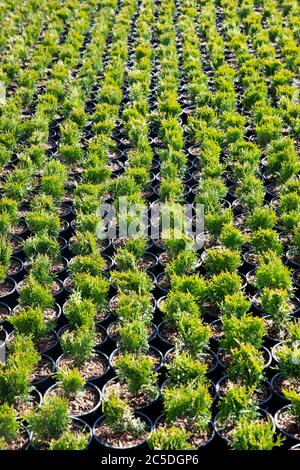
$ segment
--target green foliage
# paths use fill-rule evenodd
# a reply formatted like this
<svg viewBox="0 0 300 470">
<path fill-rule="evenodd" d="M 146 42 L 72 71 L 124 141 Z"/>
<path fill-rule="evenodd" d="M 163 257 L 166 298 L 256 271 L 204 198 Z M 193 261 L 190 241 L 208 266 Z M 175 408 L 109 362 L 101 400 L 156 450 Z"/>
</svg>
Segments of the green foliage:
<svg viewBox="0 0 300 470">
<path fill-rule="evenodd" d="M 119 357 L 116 363 L 116 370 L 119 380 L 126 383 L 130 392 L 136 394 L 143 392 L 147 392 L 154 397 L 157 392 L 154 384 L 157 379 L 157 373 L 153 371 L 154 363 L 153 358 L 144 356 L 138 357 L 131 354 L 124 354 Z"/>
<path fill-rule="evenodd" d="M 53 283 L 54 276 L 51 272 L 51 267 L 52 263 L 49 257 L 46 255 L 41 254 L 36 256 L 31 263 L 30 274 L 34 280 L 38 281 L 42 285 L 46 287 L 51 285 L 52 281 Z"/>
<path fill-rule="evenodd" d="M 221 307 L 223 318 L 228 318 L 232 317 L 241 318 L 246 315 L 251 306 L 251 302 L 246 298 L 242 292 L 237 292 L 231 295 L 226 295 L 222 304 Z"/>
<path fill-rule="evenodd" d="M 134 271 L 136 272 L 128 271 L 123 272 L 112 272 L 111 279 L 112 283 L 117 287 L 118 291 L 122 293 L 126 293 L 135 292 L 141 295 L 148 294 L 153 288 L 152 282 L 150 277 L 145 272 L 141 271 Z"/>
<path fill-rule="evenodd" d="M 77 365 L 81 365 L 93 356 L 96 343 L 96 332 L 89 327 L 85 327 L 78 328 L 70 332 L 68 331 L 64 333 L 61 338 L 61 345 L 64 353 L 70 356 L 74 361 Z"/>
<path fill-rule="evenodd" d="M 98 310 L 103 311 L 106 309 L 107 303 L 107 297 L 109 288 L 109 284 L 108 280 L 100 276 L 95 276 L 85 273 L 75 275 L 74 280 L 74 284 L 75 288 L 79 291 L 83 298 L 91 300 L 95 305 Z"/>
<path fill-rule="evenodd" d="M 240 230 L 229 223 L 223 226 L 220 236 L 220 241 L 222 245 L 226 248 L 230 250 L 235 250 L 239 253 L 241 249 L 246 240 L 245 236 Z"/>
<path fill-rule="evenodd" d="M 94 323 L 97 311 L 95 306 L 91 300 L 83 298 L 80 293 L 75 291 L 71 295 L 69 299 L 64 308 L 64 313 L 67 318 L 72 326 L 79 327 L 83 326 L 90 327 L 94 325 Z"/>
<path fill-rule="evenodd" d="M 63 391 L 64 396 L 68 397 L 76 396 L 79 392 L 83 391 L 85 383 L 85 379 L 81 375 L 78 369 L 75 368 L 71 369 L 64 368 L 66 369 L 60 369 L 57 374 L 57 378 L 60 385 Z"/>
<path fill-rule="evenodd" d="M 260 421 L 262 420 L 249 421 L 245 416 L 239 420 L 239 422 L 232 435 L 231 446 L 233 450 L 271 450 L 275 447 L 280 447 L 284 440 L 281 436 L 276 436 L 273 424 L 271 421 Z"/>
<path fill-rule="evenodd" d="M 189 313 L 183 313 L 178 321 L 178 339 L 179 347 L 185 350 L 190 353 L 192 357 L 198 358 L 202 358 L 205 354 L 209 346 L 209 341 L 212 335 L 211 331 L 210 326 L 203 323 L 202 320 L 194 316 L 190 316 Z"/>
<path fill-rule="evenodd" d="M 201 306 L 207 294 L 207 289 L 206 282 L 204 278 L 197 274 L 187 275 L 176 275 L 176 274 L 171 277 L 171 290 L 175 292 L 190 293 L 194 298 Z"/>
<path fill-rule="evenodd" d="M 160 308 L 164 315 L 164 319 L 169 327 L 177 326 L 182 316 L 186 314 L 191 317 L 198 317 L 199 313 L 199 308 L 194 298 L 190 293 L 179 292 L 171 290 L 167 298 L 163 303 Z"/>
<path fill-rule="evenodd" d="M 71 259 L 70 263 L 68 265 L 70 272 L 73 276 L 84 273 L 89 274 L 93 276 L 100 276 L 103 272 L 106 265 L 104 258 L 100 255 L 96 254 L 89 255 L 78 255 Z"/>
<path fill-rule="evenodd" d="M 221 347 L 227 350 L 231 350 L 239 345 L 239 344 L 247 342 L 259 350 L 262 346 L 263 342 L 263 338 L 266 332 L 264 322 L 262 318 L 246 315 L 240 318 L 233 316 L 227 318 L 223 318 L 223 324 L 224 338 L 220 342 Z"/>
<path fill-rule="evenodd" d="M 113 431 L 118 432 L 129 432 L 135 437 L 139 437 L 145 433 L 146 429 L 145 423 L 141 421 L 141 419 L 135 417 L 133 412 L 125 400 L 122 400 L 115 391 L 111 391 L 110 393 L 106 395 L 103 401 L 103 411 L 105 415 L 105 422 Z"/>
<path fill-rule="evenodd" d="M 269 250 L 274 252 L 278 255 L 282 253 L 282 246 L 279 240 L 277 232 L 271 229 L 259 229 L 254 232 L 251 238 L 251 243 L 257 253 L 261 254 Z"/>
<path fill-rule="evenodd" d="M 232 419 L 236 420 L 245 415 L 249 421 L 258 417 L 258 407 L 254 395 L 254 387 L 248 388 L 243 385 L 234 384 L 227 392 L 225 396 L 221 398 L 221 400 L 218 405 L 219 411 L 219 417 L 221 421 Z"/>
<path fill-rule="evenodd" d="M 206 250 L 205 254 L 204 263 L 206 269 L 209 274 L 219 274 L 222 272 L 228 272 L 232 273 L 237 270 L 241 263 L 241 259 L 239 253 L 230 249 L 222 248 L 224 249 L 215 248 L 211 248 Z"/>
<path fill-rule="evenodd" d="M 58 396 L 46 397 L 41 407 L 36 410 L 31 412 L 28 416 L 29 429 L 33 432 L 33 438 L 34 444 L 38 447 L 42 447 L 50 443 L 51 439 L 59 439 L 65 430 L 66 431 L 70 423 L 70 419 L 68 415 L 68 403 L 64 398 Z"/>
<path fill-rule="evenodd" d="M 39 254 L 43 255 L 47 255 L 53 258 L 59 255 L 60 250 L 59 249 L 59 244 L 57 240 L 51 236 L 46 232 L 40 232 L 34 236 L 26 239 L 23 244 L 23 248 L 27 258 L 35 257 Z"/>
<path fill-rule="evenodd" d="M 205 226 L 208 233 L 215 237 L 220 236 L 224 226 L 225 226 L 231 223 L 233 219 L 233 214 L 231 209 L 222 209 L 215 212 L 213 211 L 205 213 L 204 220 Z"/>
<path fill-rule="evenodd" d="M 50 289 L 41 285 L 41 284 L 30 275 L 26 279 L 20 290 L 19 302 L 22 307 L 39 307 L 41 310 L 53 307 L 54 301 Z"/>
<path fill-rule="evenodd" d="M 162 238 L 168 255 L 170 259 L 173 259 L 183 251 L 191 248 L 193 243 L 193 242 L 189 236 L 183 233 L 177 229 L 170 229 L 162 231 Z"/>
<path fill-rule="evenodd" d="M 262 352 L 258 351 L 253 345 L 245 343 L 246 344 L 241 344 L 236 348 L 231 350 L 231 360 L 230 365 L 227 371 L 228 377 L 235 382 L 238 382 L 248 387 L 254 386 L 260 383 L 263 379 L 263 374 L 264 360 Z"/>
<path fill-rule="evenodd" d="M 299 423 L 300 421 L 300 398 L 299 393 L 298 393 L 294 390 L 284 390 L 283 392 L 286 399 L 290 401 L 291 403 L 291 409 L 292 413 L 295 417 L 296 418 L 296 422 Z"/>
<path fill-rule="evenodd" d="M 65 450 L 65 451 L 84 450 L 88 443 L 90 437 L 88 433 L 82 432 L 77 432 L 75 435 L 73 430 L 65 430 L 58 439 L 52 439 L 50 442 L 49 449 L 54 451 L 58 451 Z"/>
<path fill-rule="evenodd" d="M 261 305 L 263 312 L 271 317 L 272 323 L 277 332 L 280 332 L 287 324 L 289 320 L 289 314 L 291 313 L 291 309 L 289 306 L 289 296 L 287 291 L 283 289 L 276 289 L 264 288 L 261 294 Z"/>
<path fill-rule="evenodd" d="M 261 291 L 266 288 L 273 289 L 283 289 L 289 291 L 292 289 L 292 283 L 289 268 L 284 265 L 280 258 L 275 256 L 274 253 L 268 253 L 261 259 L 261 265 L 257 268 L 255 278 L 255 284 L 259 291 Z"/>
<path fill-rule="evenodd" d="M 248 218 L 247 223 L 248 227 L 253 231 L 261 229 L 272 229 L 276 222 L 276 212 L 272 208 L 268 206 L 261 207 L 255 208 Z"/>
<path fill-rule="evenodd" d="M 118 331 L 120 338 L 118 345 L 119 349 L 123 352 L 134 353 L 140 353 L 148 351 L 148 344 L 149 332 L 148 328 L 146 324 L 139 320 L 135 320 L 131 322 L 125 322 L 120 326 Z"/>
<path fill-rule="evenodd" d="M 50 321 L 45 321 L 43 312 L 40 307 L 28 307 L 26 308 L 22 308 L 15 313 L 10 317 L 10 322 L 14 327 L 17 333 L 25 335 L 30 336 L 36 341 L 41 339 L 48 333 L 49 333 L 54 326 L 54 323 Z"/>
<path fill-rule="evenodd" d="M 199 264 L 198 256 L 196 251 L 192 250 L 187 250 L 179 253 L 176 258 L 171 261 L 168 265 L 165 270 L 165 274 L 170 278 L 174 275 L 184 275 L 189 274 L 195 272 Z"/>
<path fill-rule="evenodd" d="M 126 294 L 120 294 L 118 297 L 118 302 L 117 307 L 115 312 L 118 317 L 119 318 L 126 322 L 127 321 L 131 322 L 137 320 L 141 320 L 145 325 L 149 325 L 152 318 L 153 312 L 153 305 L 151 301 L 151 297 L 148 295 L 140 295 L 134 292 L 131 292 L 130 295 Z"/>
<path fill-rule="evenodd" d="M 152 434 L 148 442 L 151 449 L 156 450 L 192 450 L 196 449 L 188 442 L 189 436 L 190 438 L 188 431 L 179 427 L 171 426 L 167 428 L 156 429 Z"/>
<path fill-rule="evenodd" d="M 219 274 L 212 277 L 208 286 L 208 293 L 210 301 L 218 305 L 224 301 L 225 297 L 230 295 L 237 294 L 241 289 L 242 285 L 240 276 L 236 273 L 223 272 Z"/>
<path fill-rule="evenodd" d="M 293 378 L 300 378 L 300 352 L 297 344 L 285 345 L 281 346 L 276 352 L 276 354 L 278 361 L 278 366 L 280 371 L 284 378 L 288 379 Z"/>
<path fill-rule="evenodd" d="M 175 350 L 174 356 L 170 364 L 167 363 L 166 365 L 171 383 L 177 385 L 186 384 L 190 382 L 202 382 L 206 380 L 205 375 L 207 371 L 207 365 L 197 358 L 193 356 L 188 352 Z"/>
<path fill-rule="evenodd" d="M 17 417 L 17 413 L 14 408 L 7 403 L 3 403 L 5 404 L 0 405 L 0 437 L 7 443 L 14 441 L 18 438 L 21 432 L 21 425 L 20 421 L 18 421 Z"/>
<path fill-rule="evenodd" d="M 175 387 L 169 387 L 167 386 L 163 388 L 163 399 L 167 425 L 172 425 L 176 420 L 181 418 L 190 419 L 195 423 L 195 427 L 199 430 L 206 430 L 211 419 L 211 410 L 212 398 L 209 392 L 208 386 L 202 382 L 194 384 L 192 383 Z"/>
</svg>

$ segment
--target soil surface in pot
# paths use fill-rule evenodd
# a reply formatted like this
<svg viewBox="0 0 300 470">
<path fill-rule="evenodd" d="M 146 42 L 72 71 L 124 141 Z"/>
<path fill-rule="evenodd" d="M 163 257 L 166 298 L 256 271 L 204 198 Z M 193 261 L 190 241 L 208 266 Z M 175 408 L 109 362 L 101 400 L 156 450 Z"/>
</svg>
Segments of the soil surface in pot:
<svg viewBox="0 0 300 470">
<path fill-rule="evenodd" d="M 103 375 L 106 370 L 108 366 L 107 362 L 106 362 L 105 358 L 99 355 L 94 355 L 92 358 L 88 359 L 85 363 L 81 365 L 77 365 L 71 357 L 67 356 L 62 356 L 59 362 L 59 368 L 65 367 L 70 368 L 77 367 L 80 373 L 85 380 L 91 379 L 93 377 L 99 377 Z"/>
<path fill-rule="evenodd" d="M 36 382 L 40 381 L 44 379 L 52 374 L 52 370 L 53 364 L 47 357 L 41 357 L 40 361 L 30 375 L 31 382 Z"/>
<path fill-rule="evenodd" d="M 278 415 L 277 418 L 277 423 L 280 428 L 287 433 L 293 436 L 297 439 L 300 440 L 300 424 L 296 419 L 289 408 L 284 408 L 286 409 L 281 410 Z"/>
<path fill-rule="evenodd" d="M 140 435 L 138 437 L 129 431 L 125 432 L 119 432 L 110 428 L 106 423 L 104 418 L 104 420 L 98 424 L 94 431 L 96 436 L 101 440 L 106 443 L 110 445 L 111 447 L 126 448 L 135 446 L 143 442 L 147 437 L 149 432 L 149 428 L 144 432 Z"/>
<path fill-rule="evenodd" d="M 132 393 L 128 388 L 128 385 L 125 383 L 121 383 L 115 380 L 109 382 L 105 388 L 104 398 L 108 392 L 112 391 L 116 391 L 122 400 L 128 402 L 131 407 L 135 408 L 139 408 L 144 407 L 148 405 L 157 398 L 158 394 L 158 390 L 156 386 L 153 386 L 153 393 L 149 393 L 149 391 L 136 393 Z"/>
<path fill-rule="evenodd" d="M 78 416 L 89 413 L 95 408 L 99 401 L 99 396 L 96 390 L 88 385 L 86 385 L 83 390 L 77 393 L 76 396 L 68 397 L 67 399 L 68 403 L 68 407 L 70 415 L 74 416 Z M 52 388 L 47 395 L 50 396 L 64 396 L 63 389 L 59 385 Z"/>
</svg>

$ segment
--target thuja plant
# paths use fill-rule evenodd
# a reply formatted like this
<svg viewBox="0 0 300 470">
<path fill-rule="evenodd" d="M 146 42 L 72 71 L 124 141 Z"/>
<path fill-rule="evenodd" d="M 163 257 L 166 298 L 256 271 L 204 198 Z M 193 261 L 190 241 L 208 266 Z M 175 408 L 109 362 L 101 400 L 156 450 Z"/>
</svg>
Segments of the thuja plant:
<svg viewBox="0 0 300 470">
<path fill-rule="evenodd" d="M 59 255 L 60 250 L 58 241 L 54 237 L 50 236 L 46 231 L 39 233 L 36 235 L 26 239 L 23 244 L 23 248 L 27 258 L 29 258 L 39 255 L 37 254 L 43 254 L 53 258 Z"/>
<path fill-rule="evenodd" d="M 12 254 L 12 249 L 9 240 L 5 237 L 0 237 L 0 282 L 4 282 L 5 278 L 6 278 L 8 269 L 10 264 L 10 258 Z"/>
<path fill-rule="evenodd" d="M 297 343 L 298 339 L 290 344 L 285 344 L 279 348 L 276 354 L 278 362 L 278 367 L 280 372 L 283 376 L 285 378 L 292 382 L 297 384 L 300 376 L 300 353 L 299 348 Z"/>
<path fill-rule="evenodd" d="M 256 271 L 255 276 L 255 284 L 259 291 L 261 291 L 266 288 L 275 289 L 283 289 L 288 291 L 292 291 L 292 283 L 289 268 L 284 265 L 281 259 L 272 253 L 268 253 L 262 256 L 261 263 Z"/>
<path fill-rule="evenodd" d="M 245 234 L 240 230 L 231 224 L 227 224 L 225 225 L 224 225 L 220 234 L 220 241 L 223 246 L 229 250 L 233 250 L 239 252 L 241 251 L 243 245 L 247 240 L 247 238 Z"/>
<path fill-rule="evenodd" d="M 240 276 L 236 273 L 223 272 L 217 275 L 213 275 L 208 286 L 208 298 L 213 304 L 220 305 L 224 300 L 226 296 L 236 294 L 241 290 L 242 285 Z"/>
<path fill-rule="evenodd" d="M 179 253 L 176 258 L 175 258 L 169 263 L 165 270 L 166 276 L 170 278 L 174 275 L 182 275 L 191 274 L 195 272 L 200 263 L 197 254 L 196 250 L 187 250 Z"/>
<path fill-rule="evenodd" d="M 191 317 L 197 318 L 199 314 L 199 307 L 193 296 L 188 292 L 178 292 L 171 290 L 167 298 L 163 303 L 160 308 L 164 315 L 164 319 L 168 326 L 172 327 L 177 326 L 180 319 L 184 314 L 186 314 Z"/>
<path fill-rule="evenodd" d="M 281 254 L 283 250 L 282 245 L 279 239 L 276 231 L 269 229 L 259 229 L 254 232 L 251 238 L 250 242 L 254 249 L 258 254 L 262 254 L 269 250 L 279 255 Z"/>
<path fill-rule="evenodd" d="M 264 378 L 263 374 L 264 360 L 263 353 L 259 351 L 252 345 L 248 343 L 244 343 L 235 348 L 231 350 L 231 357 L 230 364 L 227 370 L 228 377 L 234 382 L 238 382 L 248 387 L 254 386 L 258 386 Z"/>
<path fill-rule="evenodd" d="M 75 368 L 71 369 L 65 368 L 58 371 L 56 375 L 60 389 L 61 389 L 63 394 L 66 398 L 70 398 L 74 397 L 78 395 L 83 391 L 85 384 L 85 380 L 81 375 L 78 369 Z"/>
<path fill-rule="evenodd" d="M 152 282 L 150 277 L 145 272 L 137 270 L 138 271 L 112 272 L 111 278 L 112 282 L 117 288 L 119 292 L 124 293 L 130 293 L 131 291 L 139 293 L 141 295 L 148 294 L 153 288 Z"/>
<path fill-rule="evenodd" d="M 118 299 L 117 306 L 115 312 L 118 318 L 126 322 L 127 321 L 141 320 L 145 325 L 149 325 L 152 319 L 153 311 L 153 304 L 150 295 L 139 295 L 132 291 L 130 295 L 126 294 L 119 294 Z"/>
<path fill-rule="evenodd" d="M 300 400 L 299 393 L 296 392 L 298 391 L 292 390 L 283 390 L 284 395 L 287 400 L 290 401 L 290 406 L 291 412 L 295 419 L 297 426 L 300 422 Z"/>
<path fill-rule="evenodd" d="M 182 428 L 178 427 L 175 425 L 167 428 L 156 429 L 151 435 L 150 439 L 148 443 L 151 449 L 156 450 L 195 450 L 196 448 L 191 445 L 189 441 L 190 436 L 189 432 Z"/>
<path fill-rule="evenodd" d="M 192 429 L 196 433 L 207 432 L 209 424 L 211 420 L 211 410 L 212 398 L 209 392 L 208 385 L 204 383 L 189 383 L 186 385 L 182 385 L 175 387 L 166 386 L 163 390 L 163 394 L 164 410 L 166 419 L 166 423 L 168 426 L 176 423 L 177 419 L 179 422 L 182 418 L 186 419 L 186 430 L 188 431 Z"/>
<path fill-rule="evenodd" d="M 107 296 L 109 288 L 109 284 L 108 280 L 101 276 L 94 276 L 90 274 L 84 273 L 80 273 L 73 278 L 74 286 L 80 293 L 83 297 L 91 300 L 95 305 L 99 311 L 105 311 L 107 304 Z"/>
<path fill-rule="evenodd" d="M 33 279 L 37 281 L 42 285 L 46 287 L 46 286 L 50 286 L 54 279 L 54 275 L 51 271 L 52 262 L 50 258 L 46 255 L 40 254 L 35 257 L 32 261 L 30 269 L 30 273 Z"/>
<path fill-rule="evenodd" d="M 135 417 L 133 411 L 125 400 L 122 400 L 116 392 L 117 391 L 110 391 L 105 397 L 103 401 L 103 411 L 105 415 L 105 423 L 113 432 L 129 433 L 136 438 L 142 436 L 146 431 L 146 426 L 144 422 L 139 418 Z"/>
<path fill-rule="evenodd" d="M 130 322 L 128 321 L 121 324 L 118 330 L 119 336 L 118 347 L 120 351 L 125 352 L 136 354 L 143 353 L 147 351 L 149 347 L 148 342 L 149 334 L 149 330 L 148 326 L 140 320 L 134 320 Z"/>
<path fill-rule="evenodd" d="M 252 420 L 258 418 L 258 407 L 257 402 L 254 396 L 254 388 L 241 385 L 234 384 L 220 400 L 218 406 L 219 410 L 219 414 L 218 419 L 222 422 L 229 420 L 237 420 L 244 415 L 247 419 Z"/>
<path fill-rule="evenodd" d="M 246 315 L 250 308 L 251 303 L 245 296 L 242 292 L 238 292 L 231 295 L 226 295 L 221 305 L 222 319 L 228 318 L 235 317 L 240 319 Z"/>
<path fill-rule="evenodd" d="M 235 348 L 242 343 L 249 343 L 257 349 L 261 348 L 263 344 L 263 339 L 266 332 L 264 322 L 262 318 L 251 316 L 249 314 L 239 318 L 233 316 L 226 318 L 222 319 L 224 334 L 224 338 L 220 340 L 220 346 L 226 350 L 230 351 Z"/>
<path fill-rule="evenodd" d="M 170 229 L 162 231 L 162 236 L 168 257 L 170 259 L 176 258 L 179 253 L 185 250 L 191 249 L 193 245 L 193 240 L 186 234 L 177 229 Z"/>
<path fill-rule="evenodd" d="M 95 254 L 82 255 L 78 255 L 71 259 L 68 265 L 68 268 L 72 276 L 76 277 L 75 276 L 83 273 L 88 274 L 94 276 L 99 276 L 103 273 L 106 263 L 103 257 L 99 254 L 95 253 Z"/>
<path fill-rule="evenodd" d="M 216 248 L 213 248 L 206 250 L 205 255 L 204 264 L 207 271 L 209 275 L 219 274 L 224 271 L 233 273 L 237 270 L 241 263 L 241 259 L 239 254 L 237 251 L 225 248 L 220 249 Z"/>
<path fill-rule="evenodd" d="M 28 307 L 26 308 L 21 308 L 10 317 L 10 322 L 14 327 L 16 332 L 25 335 L 31 336 L 34 341 L 37 342 L 40 340 L 52 330 L 54 326 L 54 321 L 45 321 L 43 310 L 39 307 Z"/>
<path fill-rule="evenodd" d="M 96 335 L 95 331 L 88 326 L 83 326 L 79 328 L 79 327 L 72 331 L 68 331 L 63 334 L 61 338 L 61 345 L 64 353 L 71 357 L 75 364 L 79 366 L 83 364 L 88 360 L 93 357 L 94 353 L 94 349 L 96 345 Z"/>
<path fill-rule="evenodd" d="M 205 382 L 206 378 L 207 366 L 202 360 L 192 356 L 189 352 L 184 351 L 180 351 L 175 349 L 171 362 L 166 364 L 166 366 L 168 373 L 168 377 L 172 384 L 180 385 L 189 383 L 190 382 L 196 383 L 197 382 Z"/>
<path fill-rule="evenodd" d="M 94 323 L 97 311 L 95 305 L 90 299 L 84 299 L 80 292 L 75 291 L 71 295 L 69 299 L 64 308 L 64 313 L 67 318 L 72 326 L 77 327 L 85 326 L 92 327 Z"/>
<path fill-rule="evenodd" d="M 268 206 L 263 207 L 255 208 L 247 220 L 247 225 L 251 231 L 255 231 L 261 229 L 272 229 L 275 225 L 277 217 L 275 210 Z"/>
<path fill-rule="evenodd" d="M 127 386 L 129 391 L 134 394 L 145 393 L 151 398 L 154 399 L 157 394 L 157 390 L 155 383 L 157 380 L 157 373 L 153 371 L 154 366 L 154 362 L 151 357 L 141 356 L 137 357 L 129 353 L 121 355 L 117 360 L 116 365 L 116 370 L 117 376 L 121 383 L 125 383 Z"/>
<path fill-rule="evenodd" d="M 19 302 L 22 307 L 38 307 L 42 309 L 52 308 L 54 304 L 53 296 L 52 296 L 50 288 L 42 285 L 35 279 L 30 275 L 26 279 L 20 290 Z"/>
<path fill-rule="evenodd" d="M 30 401 L 30 396 L 31 384 L 30 375 L 34 368 L 39 363 L 39 355 L 35 349 L 32 340 L 17 334 L 11 347 L 6 364 L 0 364 L 0 403 L 8 402 L 10 404 L 15 404 L 21 401 Z"/>
<path fill-rule="evenodd" d="M 182 275 L 178 275 L 174 274 L 170 279 L 171 289 L 174 292 L 190 293 L 199 304 L 201 306 L 206 298 L 207 292 L 207 284 L 205 280 L 202 276 L 198 274 Z"/>
<path fill-rule="evenodd" d="M 57 396 L 47 397 L 39 409 L 30 413 L 27 419 L 28 419 L 29 428 L 33 434 L 33 442 L 36 447 L 41 449 L 49 447 L 51 441 L 59 439 L 70 426 L 70 419 L 68 415 L 68 403 L 64 398 Z"/>
<path fill-rule="evenodd" d="M 265 421 L 259 420 L 248 420 L 247 417 L 241 417 L 232 434 L 230 443 L 232 450 L 271 450 L 275 447 L 280 447 L 284 441 L 284 437 L 276 436 L 273 423 L 269 420 Z"/>
<path fill-rule="evenodd" d="M 272 327 L 276 333 L 281 333 L 285 330 L 290 319 L 291 309 L 289 302 L 289 296 L 288 292 L 284 289 L 276 289 L 264 288 L 261 294 L 261 306 L 264 314 L 269 315 L 272 322 Z"/>
<path fill-rule="evenodd" d="M 207 352 L 209 348 L 209 342 L 212 335 L 211 329 L 209 325 L 204 324 L 202 320 L 194 316 L 190 316 L 189 313 L 183 313 L 178 322 L 178 336 L 177 345 L 180 349 L 185 350 L 190 353 L 192 357 L 204 359 Z"/>
<path fill-rule="evenodd" d="M 0 450 L 7 450 L 10 446 L 12 442 L 16 443 L 21 438 L 22 432 L 21 423 L 19 419 L 16 411 L 13 406 L 12 406 L 7 403 L 3 403 L 0 407 Z"/>
</svg>

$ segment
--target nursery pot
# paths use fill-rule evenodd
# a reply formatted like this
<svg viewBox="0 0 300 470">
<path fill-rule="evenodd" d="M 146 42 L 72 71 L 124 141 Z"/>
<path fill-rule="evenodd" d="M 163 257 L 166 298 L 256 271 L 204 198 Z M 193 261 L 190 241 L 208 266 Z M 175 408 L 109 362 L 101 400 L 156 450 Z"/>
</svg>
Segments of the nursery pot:
<svg viewBox="0 0 300 470">
<path fill-rule="evenodd" d="M 114 444 L 110 443 L 99 435 L 97 434 L 97 430 L 101 425 L 105 419 L 105 415 L 101 416 L 95 423 L 93 427 L 93 436 L 95 440 L 97 445 L 103 450 L 117 450 L 123 452 L 127 450 L 137 450 L 148 449 L 147 440 L 151 435 L 153 430 L 153 424 L 149 417 L 142 413 L 136 411 L 135 416 L 137 418 L 139 418 L 146 423 L 148 430 L 147 435 L 142 438 L 139 442 L 135 442 L 132 444 L 128 444 L 123 446 L 118 443 Z M 120 442 L 122 435 L 120 432 L 118 437 Z"/>
</svg>

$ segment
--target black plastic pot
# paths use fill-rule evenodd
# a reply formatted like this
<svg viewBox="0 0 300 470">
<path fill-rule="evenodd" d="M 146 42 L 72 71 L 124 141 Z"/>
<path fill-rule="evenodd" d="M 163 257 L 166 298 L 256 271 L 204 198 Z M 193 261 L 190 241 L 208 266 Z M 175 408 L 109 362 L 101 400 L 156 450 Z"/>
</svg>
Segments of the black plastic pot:
<svg viewBox="0 0 300 470">
<path fill-rule="evenodd" d="M 136 444 L 125 447 L 114 446 L 105 441 L 99 436 L 96 435 L 96 430 L 99 426 L 105 419 L 105 415 L 101 416 L 95 423 L 93 427 L 93 436 L 96 442 L 97 446 L 104 450 L 117 450 L 123 452 L 127 450 L 137 450 L 148 449 L 147 440 L 150 437 L 153 430 L 153 424 L 149 417 L 140 412 L 136 412 L 135 415 L 136 418 L 140 418 L 142 420 L 147 424 L 149 428 L 149 432 L 147 434 L 147 438 Z"/>
<path fill-rule="evenodd" d="M 258 403 L 261 408 L 267 408 L 269 405 L 272 399 L 273 394 L 273 390 L 269 381 L 265 381 L 264 384 L 265 385 L 268 392 L 267 397 L 261 400 L 258 400 Z M 216 392 L 218 397 L 220 397 L 220 388 L 223 382 L 224 382 L 229 379 L 228 378 L 227 375 L 224 375 L 224 376 L 220 378 L 216 384 Z"/>
<path fill-rule="evenodd" d="M 294 435 L 290 433 L 280 426 L 279 422 L 279 418 L 282 413 L 291 409 L 291 405 L 287 405 L 282 408 L 279 409 L 275 414 L 274 418 L 276 426 L 279 432 L 281 432 L 286 438 L 286 443 L 290 445 L 294 444 L 296 442 L 300 442 L 300 438 L 298 438 Z"/>
<path fill-rule="evenodd" d="M 215 418 L 213 423 L 214 429 L 218 437 L 224 442 L 225 442 L 228 446 L 230 441 L 225 437 L 219 429 L 218 426 L 218 421 L 220 413 L 218 413 Z M 274 430 L 275 430 L 275 423 L 273 418 L 272 415 L 265 410 L 260 408 L 259 411 L 259 412 L 263 418 L 264 417 L 272 422 Z"/>
<path fill-rule="evenodd" d="M 17 297 L 17 285 L 15 280 L 9 277 L 7 277 L 5 281 L 0 285 L 4 287 L 6 287 L 5 288 L 2 294 L 0 294 L 0 300 L 5 303 L 10 301 Z"/>
<path fill-rule="evenodd" d="M 49 362 L 51 371 L 50 375 L 42 377 L 42 378 L 34 380 L 31 382 L 33 386 L 37 388 L 40 393 L 44 393 L 52 384 L 54 380 L 52 374 L 56 373 L 55 372 L 55 361 L 49 356 L 45 354 L 41 354 L 41 360 L 45 360 Z"/>
<path fill-rule="evenodd" d="M 210 423 L 211 432 L 210 433 L 209 439 L 205 442 L 203 444 L 199 449 L 203 449 L 208 447 L 212 442 L 214 438 L 215 434 L 213 423 Z M 156 420 L 154 424 L 154 432 L 158 427 L 160 423 L 161 425 L 164 421 L 164 416 L 162 413 Z"/>
<path fill-rule="evenodd" d="M 72 418 L 72 429 L 74 433 L 75 427 L 79 428 L 85 432 L 89 435 L 89 438 L 84 450 L 87 450 L 90 446 L 92 442 L 93 435 L 91 427 L 85 422 L 81 419 L 77 418 Z M 47 450 L 43 448 L 40 448 L 42 449 L 36 447 L 34 443 L 33 438 L 34 437 L 32 433 L 30 433 L 30 449 L 33 450 Z"/>
<path fill-rule="evenodd" d="M 151 417 L 153 413 L 156 413 L 159 406 L 160 394 L 160 388 L 156 384 L 157 390 L 157 396 L 148 403 L 144 405 L 140 406 L 134 407 L 134 411 L 137 412 L 146 413 L 148 417 L 149 416 Z M 111 379 L 103 386 L 102 391 L 103 398 L 105 399 L 106 392 L 108 387 L 114 383 L 118 382 L 118 379 L 115 377 Z"/>
<path fill-rule="evenodd" d="M 264 367 L 262 368 L 267 369 L 271 364 L 272 360 L 272 356 L 270 352 L 267 348 L 263 346 L 262 349 L 266 355 Z M 222 369 L 226 369 L 227 366 L 224 363 L 221 356 L 222 352 L 222 349 L 220 348 L 217 353 L 218 362 L 220 366 Z"/>
<path fill-rule="evenodd" d="M 149 346 L 149 351 L 148 349 L 147 355 L 151 355 L 151 351 L 153 354 L 159 358 L 158 366 L 157 364 L 154 368 L 155 372 L 156 371 L 160 369 L 162 365 L 163 359 L 162 354 L 158 349 L 153 346 Z M 109 358 L 110 368 L 111 366 L 112 370 L 115 370 L 115 364 L 114 366 L 116 356 L 119 352 L 118 348 L 117 350 L 116 348 L 111 354 Z"/>
<path fill-rule="evenodd" d="M 109 372 L 110 372 L 110 365 L 108 357 L 102 352 L 96 350 L 94 355 L 100 356 L 104 363 L 105 363 L 105 367 L 103 372 L 101 375 L 88 377 L 87 381 L 97 385 L 100 389 L 106 381 L 107 381 Z M 56 370 L 59 370 L 61 367 L 61 362 L 62 360 L 65 356 L 65 354 L 61 354 L 56 361 Z"/>
<path fill-rule="evenodd" d="M 103 340 L 99 343 L 96 344 L 96 348 L 98 349 L 103 347 L 103 346 L 107 341 L 107 333 L 106 328 L 101 325 L 101 324 L 97 322 L 95 325 L 96 331 L 97 333 L 101 333 L 102 337 L 103 335 Z M 63 325 L 58 331 L 58 336 L 60 339 L 62 335 L 67 331 L 71 331 L 75 328 L 70 325 Z"/>
<path fill-rule="evenodd" d="M 73 418 L 79 418 L 83 420 L 89 424 L 91 424 L 95 421 L 95 417 L 98 412 L 102 402 L 102 395 L 99 389 L 95 384 L 88 382 L 86 382 L 85 387 L 90 388 L 94 390 L 97 396 L 96 400 L 97 402 L 95 406 L 90 410 L 74 415 L 69 415 Z M 58 386 L 57 382 L 56 384 L 51 385 L 46 391 L 44 395 L 44 399 L 45 398 L 54 391 Z"/>
<path fill-rule="evenodd" d="M 212 358 L 212 363 L 208 369 L 207 370 L 206 374 L 209 375 L 213 374 L 213 372 L 217 369 L 218 365 L 218 360 L 216 354 L 212 351 L 209 350 L 207 353 L 207 356 L 211 356 Z M 170 349 L 164 354 L 163 361 L 163 363 L 164 365 L 168 363 L 169 363 L 169 355 L 174 351 L 174 347 Z M 205 362 L 204 358 L 203 357 L 203 362 Z"/>
</svg>

